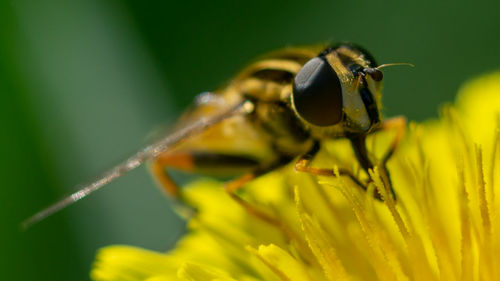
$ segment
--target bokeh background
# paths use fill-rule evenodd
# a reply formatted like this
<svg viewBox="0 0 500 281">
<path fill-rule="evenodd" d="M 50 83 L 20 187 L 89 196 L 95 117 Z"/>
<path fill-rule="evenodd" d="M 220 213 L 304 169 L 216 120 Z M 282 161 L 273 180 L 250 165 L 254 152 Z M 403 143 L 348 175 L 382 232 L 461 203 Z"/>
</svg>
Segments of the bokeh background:
<svg viewBox="0 0 500 281">
<path fill-rule="evenodd" d="M 1 0 L 0 12 L 0 280 L 89 280 L 88 272 L 96 250 L 109 244 L 129 244 L 161 251 L 169 249 L 183 232 L 183 222 L 174 213 L 144 168 L 135 171 L 101 191 L 24 232 L 19 231 L 19 222 L 43 207 L 70 192 L 75 185 L 92 178 L 142 145 L 149 132 L 172 122 L 198 92 L 214 89 L 256 56 L 279 47 L 343 40 L 359 43 L 371 51 L 379 62 L 412 62 L 416 68 L 396 67 L 385 70 L 384 111 L 386 116 L 402 114 L 419 121 L 437 116 L 439 105 L 453 100 L 458 88 L 465 80 L 500 67 L 500 1 L 494 1 L 396 1 L 200 1 L 74 0 L 18 1 Z"/>
</svg>

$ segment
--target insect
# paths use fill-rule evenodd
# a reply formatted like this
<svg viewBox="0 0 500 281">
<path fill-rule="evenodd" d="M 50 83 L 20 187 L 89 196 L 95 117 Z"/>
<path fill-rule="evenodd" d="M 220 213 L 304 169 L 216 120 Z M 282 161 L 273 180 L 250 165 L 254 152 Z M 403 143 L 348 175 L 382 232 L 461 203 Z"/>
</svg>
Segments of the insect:
<svg viewBox="0 0 500 281">
<path fill-rule="evenodd" d="M 330 47 L 290 48 L 271 54 L 247 67 L 219 91 L 202 93 L 196 99 L 193 106 L 182 115 L 173 133 L 143 149 L 69 196 L 34 215 L 22 224 L 26 227 L 37 222 L 95 191 L 145 162 L 150 161 L 152 172 L 163 189 L 171 196 L 182 200 L 182 191 L 168 174 L 168 170 L 173 169 L 196 173 L 242 175 L 226 183 L 225 189 L 231 196 L 249 210 L 266 219 L 265 215 L 261 214 L 237 195 L 236 191 L 254 178 L 294 162 L 296 171 L 325 176 L 334 176 L 333 170 L 310 165 L 325 139 L 347 138 L 362 169 L 367 172 L 377 165 L 384 182 L 393 190 L 386 164 L 396 149 L 404 132 L 406 122 L 404 118 L 399 117 L 383 121 L 379 110 L 381 106 L 381 90 L 383 75 L 381 68 L 395 64 L 377 65 L 374 58 L 364 49 L 352 43 L 341 43 Z M 388 150 L 381 159 L 373 159 L 366 146 L 366 137 L 376 130 L 396 129 L 397 133 Z M 347 169 L 339 169 L 340 175 L 348 177 L 361 188 L 366 189 L 366 185 Z"/>
</svg>

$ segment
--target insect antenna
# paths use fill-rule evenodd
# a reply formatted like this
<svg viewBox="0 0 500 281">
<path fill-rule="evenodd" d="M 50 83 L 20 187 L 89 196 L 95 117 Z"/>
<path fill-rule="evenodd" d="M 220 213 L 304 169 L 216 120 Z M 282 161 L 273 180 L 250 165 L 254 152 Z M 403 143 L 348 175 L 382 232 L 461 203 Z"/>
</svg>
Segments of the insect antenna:
<svg viewBox="0 0 500 281">
<path fill-rule="evenodd" d="M 410 63 L 403 62 L 401 63 L 393 63 L 383 64 L 376 67 L 376 69 L 379 69 L 392 66 L 397 66 L 402 65 L 407 66 L 414 67 L 414 65 Z"/>
<path fill-rule="evenodd" d="M 112 168 L 94 180 L 86 184 L 79 186 L 77 191 L 64 198 L 59 201 L 36 213 L 21 223 L 22 229 L 26 229 L 75 202 L 82 199 L 118 178 L 138 167 L 146 161 L 155 157 L 178 144 L 187 138 L 198 134 L 204 131 L 210 127 L 224 120 L 237 115 L 247 114 L 253 111 L 255 105 L 251 102 L 246 100 L 231 107 L 226 111 L 197 121 L 181 129 L 138 151 L 130 157 Z"/>
</svg>

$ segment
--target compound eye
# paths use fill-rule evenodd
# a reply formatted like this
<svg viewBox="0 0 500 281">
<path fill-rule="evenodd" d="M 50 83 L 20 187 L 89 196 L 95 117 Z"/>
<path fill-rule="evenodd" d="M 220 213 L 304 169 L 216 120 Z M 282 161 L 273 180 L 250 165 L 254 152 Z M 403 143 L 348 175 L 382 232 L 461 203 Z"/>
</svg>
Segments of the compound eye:
<svg viewBox="0 0 500 281">
<path fill-rule="evenodd" d="M 295 77 L 293 88 L 293 105 L 300 117 L 312 124 L 318 126 L 329 126 L 334 125 L 341 121 L 342 117 L 342 89 L 340 80 L 331 66 L 324 57 L 315 57 L 307 62 L 301 69 Z"/>
</svg>

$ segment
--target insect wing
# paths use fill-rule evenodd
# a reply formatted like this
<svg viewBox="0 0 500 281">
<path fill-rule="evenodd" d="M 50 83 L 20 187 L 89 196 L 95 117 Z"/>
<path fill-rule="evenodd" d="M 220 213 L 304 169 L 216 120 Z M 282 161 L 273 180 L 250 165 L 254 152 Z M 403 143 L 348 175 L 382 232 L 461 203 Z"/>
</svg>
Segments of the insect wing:
<svg viewBox="0 0 500 281">
<path fill-rule="evenodd" d="M 207 117 L 203 117 L 178 129 L 171 134 L 138 151 L 130 157 L 87 184 L 79 186 L 77 191 L 44 209 L 35 214 L 21 223 L 22 228 L 25 229 L 79 200 L 85 197 L 116 179 L 136 168 L 148 160 L 156 157 L 160 154 L 174 147 L 186 139 L 204 132 L 209 128 L 233 116 L 249 114 L 253 109 L 253 104 L 249 101 L 242 101 L 232 106 L 228 106 L 227 110 L 217 112 Z"/>
</svg>

